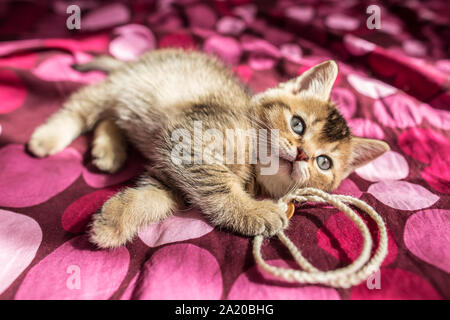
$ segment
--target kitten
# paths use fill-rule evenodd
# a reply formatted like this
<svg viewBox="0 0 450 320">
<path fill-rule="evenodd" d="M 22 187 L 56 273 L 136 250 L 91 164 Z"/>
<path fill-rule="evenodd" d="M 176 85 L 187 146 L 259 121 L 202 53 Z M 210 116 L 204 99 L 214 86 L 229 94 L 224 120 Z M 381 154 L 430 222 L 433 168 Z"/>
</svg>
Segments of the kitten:
<svg viewBox="0 0 450 320">
<path fill-rule="evenodd" d="M 212 224 L 248 236 L 259 235 L 272 236 L 287 226 L 286 213 L 273 201 L 296 187 L 313 187 L 331 191 L 356 168 L 365 164 L 389 150 L 389 146 L 383 141 L 353 137 L 344 119 L 330 100 L 330 93 L 338 72 L 336 62 L 328 61 L 311 68 L 300 76 L 254 96 L 250 95 L 237 78 L 217 59 L 199 52 L 165 49 L 146 53 L 137 61 L 125 63 L 103 56 L 76 68 L 82 71 L 98 69 L 111 73 L 103 82 L 85 87 L 73 94 L 60 111 L 53 115 L 31 135 L 28 147 L 38 158 L 54 154 L 63 149 L 82 133 L 94 129 L 92 153 L 94 164 L 101 170 L 114 173 L 125 163 L 128 140 L 153 164 L 135 188 L 126 188 L 108 200 L 94 217 L 90 230 L 90 240 L 101 248 L 113 248 L 124 244 L 132 239 L 143 226 L 166 218 L 186 202 L 197 205 Z M 217 162 L 205 163 L 185 162 L 180 165 L 174 162 L 173 151 L 175 146 L 174 135 L 178 130 L 195 136 L 194 121 L 201 122 L 203 132 L 211 128 L 222 134 L 228 129 L 278 129 L 279 140 L 258 140 L 280 149 L 278 153 L 270 151 L 269 158 L 279 161 L 279 166 L 270 174 L 262 174 L 267 162 L 224 163 Z M 231 153 L 244 152 L 247 156 L 253 151 L 247 146 L 242 150 L 235 146 Z M 259 196 L 266 196 L 265 200 L 255 200 Z M 201 140 L 200 147 L 205 147 L 207 143 Z M 224 143 L 233 146 L 229 138 Z M 188 148 L 191 157 L 195 150 Z"/>
</svg>

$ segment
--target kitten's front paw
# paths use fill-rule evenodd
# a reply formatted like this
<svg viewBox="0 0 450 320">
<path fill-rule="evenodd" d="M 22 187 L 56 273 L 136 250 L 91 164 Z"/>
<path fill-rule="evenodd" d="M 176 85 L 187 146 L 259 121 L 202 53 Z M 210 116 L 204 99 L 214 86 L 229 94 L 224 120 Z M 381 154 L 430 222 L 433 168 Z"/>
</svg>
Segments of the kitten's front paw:
<svg viewBox="0 0 450 320">
<path fill-rule="evenodd" d="M 64 130 L 59 130 L 53 126 L 45 124 L 38 127 L 33 133 L 28 143 L 28 148 L 35 156 L 39 157 L 43 157 L 47 156 L 52 155 L 62 150 L 70 143 L 71 139 L 64 134 Z"/>
<path fill-rule="evenodd" d="M 270 200 L 265 200 L 261 201 L 257 201 L 255 207 L 248 212 L 244 217 L 243 230 L 245 234 L 252 236 L 259 235 L 261 234 L 266 237 L 270 237 L 276 234 L 286 228 L 288 224 L 288 219 L 284 210 L 280 208 L 277 204 Z"/>
</svg>

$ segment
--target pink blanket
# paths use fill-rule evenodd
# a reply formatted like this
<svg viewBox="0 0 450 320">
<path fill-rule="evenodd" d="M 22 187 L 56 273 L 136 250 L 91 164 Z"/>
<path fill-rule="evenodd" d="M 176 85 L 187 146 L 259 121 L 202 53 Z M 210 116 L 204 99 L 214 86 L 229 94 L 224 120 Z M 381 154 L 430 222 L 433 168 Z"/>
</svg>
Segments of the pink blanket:
<svg viewBox="0 0 450 320">
<path fill-rule="evenodd" d="M 259 6 L 251 1 L 168 1 L 126 2 L 77 1 L 81 8 L 81 30 L 67 30 L 66 23 L 68 2 L 3 2 L 0 6 L 0 145 L 0 299 L 449 299 L 450 295 L 450 113 L 449 1 L 406 2 L 398 1 L 306 1 L 299 4 L 294 1 L 265 1 Z M 88 243 L 84 232 L 93 213 L 122 186 L 130 185 L 142 169 L 140 155 L 133 151 L 124 169 L 112 176 L 99 172 L 90 164 L 89 135 L 78 138 L 64 152 L 45 159 L 36 159 L 26 152 L 25 145 L 35 127 L 42 123 L 76 89 L 104 78 L 100 72 L 80 73 L 69 68 L 72 63 L 87 61 L 95 54 L 108 53 L 122 60 L 133 60 L 144 51 L 163 47 L 195 48 L 217 55 L 230 65 L 243 82 L 257 92 L 297 75 L 321 61 L 334 58 L 341 69 L 332 96 L 355 135 L 383 139 L 389 143 L 392 150 L 350 176 L 336 192 L 358 197 L 374 207 L 386 221 L 389 237 L 389 253 L 379 272 L 360 285 L 345 290 L 313 285 L 287 284 L 267 276 L 256 267 L 251 252 L 251 240 L 216 229 L 208 224 L 196 208 L 181 212 L 163 222 L 143 229 L 132 243 L 113 251 L 98 250 Z M 328 207 L 298 205 L 287 234 L 315 266 L 323 270 L 344 266 L 357 257 L 362 247 L 362 238 L 343 213 Z M 274 239 L 264 245 L 263 256 L 273 264 L 295 266 L 283 246 Z M 371 4 L 377 5 L 381 14 L 381 29 L 368 29 L 366 8 Z M 373 221 L 366 219 L 375 239 L 377 234 Z"/>
</svg>

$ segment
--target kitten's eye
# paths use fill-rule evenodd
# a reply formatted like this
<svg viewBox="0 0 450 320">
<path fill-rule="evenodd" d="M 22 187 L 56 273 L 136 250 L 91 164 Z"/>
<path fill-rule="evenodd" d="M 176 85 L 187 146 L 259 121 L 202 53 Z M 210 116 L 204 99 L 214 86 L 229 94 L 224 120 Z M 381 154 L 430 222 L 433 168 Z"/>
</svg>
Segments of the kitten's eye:
<svg viewBox="0 0 450 320">
<path fill-rule="evenodd" d="M 303 134 L 305 129 L 305 125 L 303 119 L 297 116 L 293 116 L 290 123 L 292 129 L 296 134 L 301 135 Z"/>
<path fill-rule="evenodd" d="M 327 156 L 323 155 L 321 155 L 316 158 L 316 160 L 318 165 L 320 169 L 324 170 L 328 170 L 330 169 L 332 164 L 332 160 Z"/>
</svg>

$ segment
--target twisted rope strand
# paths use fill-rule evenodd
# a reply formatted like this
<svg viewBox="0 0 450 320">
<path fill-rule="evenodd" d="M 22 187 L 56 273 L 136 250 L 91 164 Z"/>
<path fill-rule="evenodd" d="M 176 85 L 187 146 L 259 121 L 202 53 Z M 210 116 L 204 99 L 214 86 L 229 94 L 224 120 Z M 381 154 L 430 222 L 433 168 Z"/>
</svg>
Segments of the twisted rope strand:
<svg viewBox="0 0 450 320">
<path fill-rule="evenodd" d="M 307 283 L 316 284 L 322 284 L 335 287 L 346 288 L 359 284 L 379 269 L 388 252 L 388 240 L 386 228 L 383 220 L 373 208 L 366 203 L 360 200 L 350 196 L 328 194 L 320 190 L 312 188 L 305 188 L 303 189 L 298 189 L 282 198 L 279 202 L 280 208 L 285 208 L 287 202 L 294 200 L 300 202 L 310 201 L 319 202 L 325 202 L 329 203 L 346 214 L 356 225 L 363 236 L 364 242 L 363 248 L 359 256 L 354 262 L 347 266 L 342 268 L 330 271 L 321 271 L 316 268 L 306 260 L 298 249 L 286 235 L 281 231 L 277 235 L 280 240 L 287 248 L 297 263 L 304 271 L 272 266 L 266 263 L 261 254 L 261 249 L 264 238 L 260 235 L 254 238 L 253 254 L 256 262 L 263 270 L 279 278 L 289 282 Z M 372 239 L 369 231 L 362 218 L 351 209 L 346 203 L 351 204 L 366 212 L 376 223 L 379 230 L 379 234 L 380 238 L 378 247 L 375 253 L 370 260 L 370 256 L 372 245 Z"/>
</svg>

